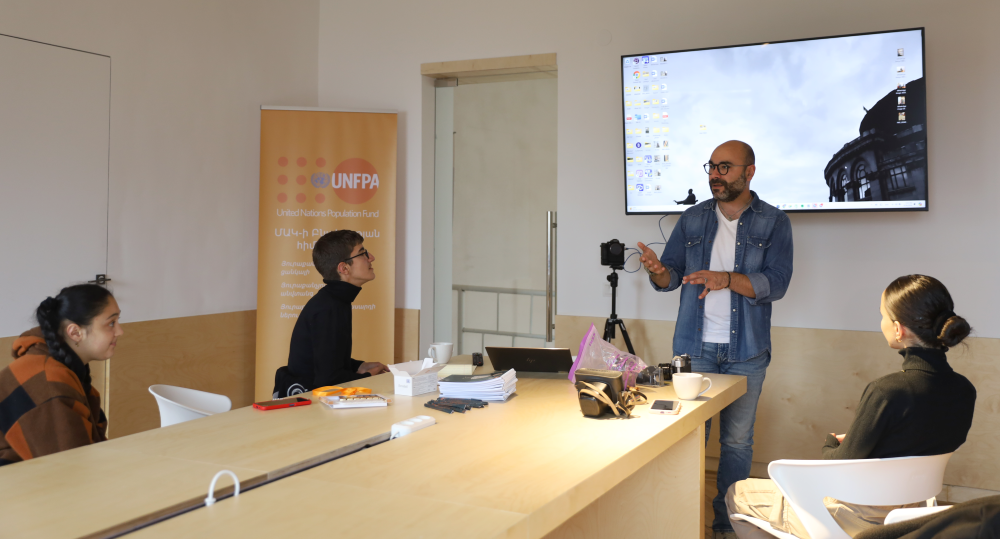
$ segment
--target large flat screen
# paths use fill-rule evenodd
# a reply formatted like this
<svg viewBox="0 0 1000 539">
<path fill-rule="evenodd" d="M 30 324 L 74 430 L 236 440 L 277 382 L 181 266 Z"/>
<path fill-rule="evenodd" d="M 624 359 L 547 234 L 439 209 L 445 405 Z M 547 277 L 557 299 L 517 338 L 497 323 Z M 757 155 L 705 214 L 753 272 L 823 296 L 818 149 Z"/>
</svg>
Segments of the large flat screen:
<svg viewBox="0 0 1000 539">
<path fill-rule="evenodd" d="M 927 137 L 923 42 L 923 28 L 718 48 L 622 56 L 622 96 L 626 214 L 675 214 L 712 196 L 704 166 L 717 145 L 734 138 L 749 143 L 756 153 L 756 172 L 749 186 L 765 201 L 785 211 L 927 211 Z"/>
</svg>

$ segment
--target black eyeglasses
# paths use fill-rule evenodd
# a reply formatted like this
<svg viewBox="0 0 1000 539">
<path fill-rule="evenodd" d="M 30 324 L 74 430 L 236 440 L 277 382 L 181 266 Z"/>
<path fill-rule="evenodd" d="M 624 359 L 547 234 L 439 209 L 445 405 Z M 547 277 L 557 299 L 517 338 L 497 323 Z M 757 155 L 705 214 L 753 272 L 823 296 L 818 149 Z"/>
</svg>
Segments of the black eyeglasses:
<svg viewBox="0 0 1000 539">
<path fill-rule="evenodd" d="M 348 262 L 357 257 L 364 256 L 367 258 L 370 258 L 370 254 L 368 250 L 364 248 L 358 253 L 359 254 L 347 258 L 342 261 L 344 262 Z"/>
<path fill-rule="evenodd" d="M 743 166 L 743 167 L 750 166 L 749 164 L 745 165 L 736 165 L 724 163 L 716 164 L 709 162 L 702 165 L 707 174 L 711 174 L 713 169 L 717 169 L 719 172 L 719 174 L 725 176 L 732 167 L 736 167 Z"/>
</svg>

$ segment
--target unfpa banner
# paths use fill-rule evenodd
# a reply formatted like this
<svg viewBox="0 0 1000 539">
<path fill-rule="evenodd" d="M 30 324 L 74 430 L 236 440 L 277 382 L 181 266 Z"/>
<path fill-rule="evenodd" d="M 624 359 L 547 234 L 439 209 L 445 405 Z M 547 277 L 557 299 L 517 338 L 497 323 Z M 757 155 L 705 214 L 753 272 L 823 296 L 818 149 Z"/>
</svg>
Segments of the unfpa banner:
<svg viewBox="0 0 1000 539">
<path fill-rule="evenodd" d="M 291 333 L 302 307 L 324 284 L 312 261 L 312 246 L 325 233 L 346 228 L 361 233 L 366 248 L 375 258 L 376 279 L 365 285 L 353 305 L 353 357 L 359 360 L 392 363 L 394 347 L 395 218 L 397 115 L 393 113 L 367 113 L 275 108 L 261 111 L 260 194 L 256 358 L 256 400 L 270 399 L 276 369 L 287 363 Z"/>
</svg>

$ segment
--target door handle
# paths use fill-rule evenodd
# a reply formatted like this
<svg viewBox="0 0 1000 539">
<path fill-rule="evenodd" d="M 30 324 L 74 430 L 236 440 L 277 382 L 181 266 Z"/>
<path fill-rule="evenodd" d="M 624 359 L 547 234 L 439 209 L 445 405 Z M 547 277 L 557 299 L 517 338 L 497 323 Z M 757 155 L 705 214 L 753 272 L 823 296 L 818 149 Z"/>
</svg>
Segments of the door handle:
<svg viewBox="0 0 1000 539">
<path fill-rule="evenodd" d="M 96 284 L 102 286 L 107 285 L 105 284 L 113 279 L 108 278 L 105 274 L 98 274 L 95 276 L 95 280 L 88 281 L 89 284 Z"/>
</svg>

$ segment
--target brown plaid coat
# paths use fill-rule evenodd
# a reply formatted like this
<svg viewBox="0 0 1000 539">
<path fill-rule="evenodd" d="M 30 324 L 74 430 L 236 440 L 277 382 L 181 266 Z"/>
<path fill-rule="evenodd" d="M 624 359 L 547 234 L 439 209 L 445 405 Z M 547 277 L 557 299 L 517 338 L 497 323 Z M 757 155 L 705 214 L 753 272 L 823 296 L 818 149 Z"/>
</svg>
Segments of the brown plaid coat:
<svg viewBox="0 0 1000 539">
<path fill-rule="evenodd" d="M 17 359 L 0 372 L 0 466 L 106 440 L 107 421 L 101 408 L 99 392 L 93 388 L 85 398 L 80 380 L 67 366 L 48 356 L 44 341 L 36 330 L 31 330 L 15 340 L 12 353 Z"/>
</svg>

